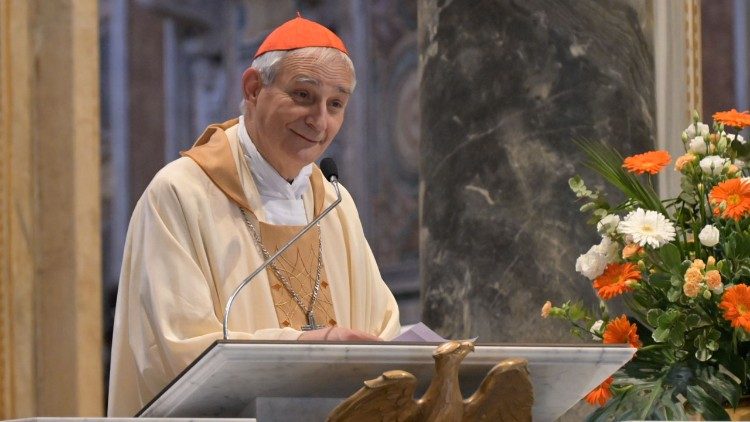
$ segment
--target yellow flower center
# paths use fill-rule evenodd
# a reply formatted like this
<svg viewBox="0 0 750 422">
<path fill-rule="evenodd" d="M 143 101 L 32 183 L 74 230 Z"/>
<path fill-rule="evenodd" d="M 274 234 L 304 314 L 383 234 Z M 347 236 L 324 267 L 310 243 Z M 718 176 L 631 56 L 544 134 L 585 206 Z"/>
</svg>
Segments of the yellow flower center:
<svg viewBox="0 0 750 422">
<path fill-rule="evenodd" d="M 650 234 L 655 232 L 654 228 L 649 224 L 644 224 L 641 228 L 641 232 L 645 233 Z"/>
<path fill-rule="evenodd" d="M 728 205 L 734 206 L 735 205 L 739 204 L 741 200 L 739 195 L 735 194 L 733 194 L 728 196 L 726 201 Z"/>
</svg>

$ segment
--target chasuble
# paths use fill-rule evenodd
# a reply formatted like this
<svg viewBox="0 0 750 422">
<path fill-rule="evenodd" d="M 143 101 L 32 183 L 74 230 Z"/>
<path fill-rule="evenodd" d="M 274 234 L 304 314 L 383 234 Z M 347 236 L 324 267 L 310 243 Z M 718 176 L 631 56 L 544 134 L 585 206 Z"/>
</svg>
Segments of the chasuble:
<svg viewBox="0 0 750 422">
<path fill-rule="evenodd" d="M 128 231 L 119 286 L 113 339 L 108 416 L 130 416 L 137 412 L 215 340 L 221 339 L 223 312 L 229 296 L 240 282 L 265 261 L 246 223 L 253 224 L 260 234 L 262 244 L 272 253 L 300 228 L 289 226 L 275 226 L 266 223 L 262 203 L 252 175 L 239 145 L 237 119 L 220 125 L 209 126 L 193 148 L 181 158 L 165 166 L 154 178 L 135 207 Z M 389 340 L 399 333 L 398 309 L 393 296 L 383 281 L 363 232 L 356 208 L 350 194 L 341 186 L 342 202 L 320 222 L 320 232 L 315 228 L 308 232 L 300 244 L 283 254 L 277 268 L 290 282 L 307 306 L 317 278 L 318 254 L 320 250 L 320 290 L 314 308 L 316 322 L 360 330 Z M 307 319 L 270 268 L 256 277 L 238 296 L 229 319 L 230 339 L 296 340 Z M 319 169 L 314 167 L 303 201 L 309 221 L 337 198 L 333 186 L 324 179 Z M 247 223 L 241 209 L 246 210 Z"/>
</svg>

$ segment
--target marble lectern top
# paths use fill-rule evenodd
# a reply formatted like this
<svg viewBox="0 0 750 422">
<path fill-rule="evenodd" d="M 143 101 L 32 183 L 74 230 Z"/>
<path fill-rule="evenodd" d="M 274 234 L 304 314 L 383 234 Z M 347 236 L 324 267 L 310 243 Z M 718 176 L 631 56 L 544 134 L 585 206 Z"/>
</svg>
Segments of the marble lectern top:
<svg viewBox="0 0 750 422">
<path fill-rule="evenodd" d="M 439 343 L 368 343 L 241 341 L 228 340 L 215 342 L 139 413 L 139 417 L 256 417 L 256 400 L 290 398 L 344 399 L 359 389 L 365 380 L 374 378 L 389 370 L 398 369 L 410 372 L 418 378 L 417 395 L 423 394 L 434 372 L 433 352 Z M 625 346 L 602 346 L 568 345 L 564 346 L 477 344 L 474 352 L 465 357 L 460 370 L 460 383 L 464 397 L 471 395 L 492 367 L 505 358 L 518 357 L 528 359 L 534 394 L 533 419 L 543 421 L 556 419 L 614 372 L 631 359 L 636 349 Z"/>
</svg>

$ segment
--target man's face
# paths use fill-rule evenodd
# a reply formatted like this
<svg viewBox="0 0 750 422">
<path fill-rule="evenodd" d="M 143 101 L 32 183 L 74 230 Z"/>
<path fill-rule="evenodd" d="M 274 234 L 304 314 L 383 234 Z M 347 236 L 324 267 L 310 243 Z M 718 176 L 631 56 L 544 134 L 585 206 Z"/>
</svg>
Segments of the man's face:
<svg viewBox="0 0 750 422">
<path fill-rule="evenodd" d="M 330 144 L 342 125 L 346 107 L 354 82 L 354 76 L 345 63 L 341 60 L 322 62 L 313 57 L 291 57 L 287 56 L 281 64 L 281 68 L 274 81 L 270 86 L 262 86 L 249 96 L 247 82 L 245 83 L 246 97 L 250 112 L 246 119 L 246 124 L 250 136 L 263 157 L 286 179 L 290 180 L 297 176 L 302 167 L 318 159 Z"/>
</svg>

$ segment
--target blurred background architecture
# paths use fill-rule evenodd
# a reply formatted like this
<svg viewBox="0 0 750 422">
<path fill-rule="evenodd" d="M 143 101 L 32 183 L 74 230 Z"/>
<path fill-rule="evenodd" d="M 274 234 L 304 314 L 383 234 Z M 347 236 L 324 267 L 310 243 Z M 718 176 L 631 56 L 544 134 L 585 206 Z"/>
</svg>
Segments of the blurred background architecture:
<svg viewBox="0 0 750 422">
<path fill-rule="evenodd" d="M 356 200 L 364 227 L 382 274 L 400 302 L 403 325 L 423 320 L 447 337 L 480 337 L 481 341 L 569 341 L 565 325 L 541 320 L 537 311 L 543 300 L 586 295 L 587 283 L 573 271 L 575 258 L 590 246 L 592 233 L 573 217 L 574 199 L 564 185 L 581 160 L 568 141 L 575 135 L 595 136 L 632 150 L 651 145 L 674 149 L 674 133 L 685 128 L 692 107 L 709 116 L 718 109 L 750 109 L 749 0 L 174 0 L 0 0 L 0 417 L 96 415 L 104 412 L 112 324 L 121 256 L 130 213 L 154 173 L 189 147 L 207 125 L 239 116 L 240 77 L 260 42 L 272 28 L 300 13 L 331 28 L 345 40 L 356 67 L 358 83 L 341 132 L 329 151 L 339 164 L 341 178 Z M 469 147 L 455 148 L 470 138 Z"/>
</svg>

